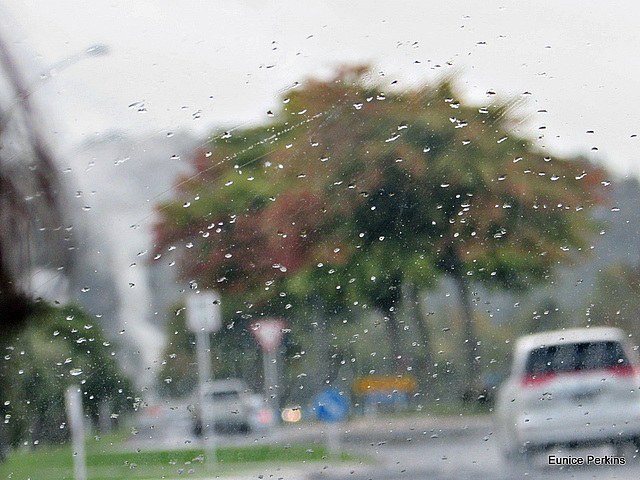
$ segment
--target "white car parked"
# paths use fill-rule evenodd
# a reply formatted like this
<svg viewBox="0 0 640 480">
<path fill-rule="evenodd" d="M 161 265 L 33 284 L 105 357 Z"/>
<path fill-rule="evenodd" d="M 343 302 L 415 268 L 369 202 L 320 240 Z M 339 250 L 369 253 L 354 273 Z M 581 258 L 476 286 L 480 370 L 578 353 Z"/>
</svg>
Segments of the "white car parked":
<svg viewBox="0 0 640 480">
<path fill-rule="evenodd" d="M 262 430 L 271 426 L 274 421 L 273 415 L 262 397 L 253 393 L 244 381 L 237 379 L 229 379 L 225 380 L 217 380 L 208 385 L 205 394 L 204 413 L 208 422 L 212 422 L 216 430 L 222 432 L 235 432 L 246 433 L 256 430 Z"/>
<path fill-rule="evenodd" d="M 620 329 L 603 327 L 588 328 L 554 331 L 521 337 L 515 344 L 513 363 L 510 375 L 498 392 L 495 414 L 496 426 L 502 448 L 507 458 L 527 458 L 529 454 L 554 446 L 586 446 L 611 443 L 620 445 L 633 440 L 640 447 L 640 391 L 639 364 L 636 353 L 631 347 L 627 337 Z"/>
</svg>

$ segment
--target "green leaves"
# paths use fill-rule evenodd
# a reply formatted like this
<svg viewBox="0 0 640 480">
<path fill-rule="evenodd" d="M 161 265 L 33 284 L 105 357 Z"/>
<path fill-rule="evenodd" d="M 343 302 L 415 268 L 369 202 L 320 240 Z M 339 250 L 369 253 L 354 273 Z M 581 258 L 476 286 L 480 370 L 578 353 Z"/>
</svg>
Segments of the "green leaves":
<svg viewBox="0 0 640 480">
<path fill-rule="evenodd" d="M 23 328 L 3 337 L 2 342 L 3 358 L 0 364 L 0 387 L 4 393 L 4 403 L 1 408 L 7 419 L 6 426 L 9 440 L 14 446 L 24 441 L 58 441 L 66 437 L 69 431 L 64 428 L 65 421 L 64 392 L 68 386 L 79 385 L 84 393 L 84 405 L 93 420 L 97 419 L 100 403 L 108 403 L 110 412 L 117 413 L 131 406 L 131 393 L 129 384 L 119 372 L 115 360 L 115 348 L 102 338 L 99 327 L 94 325 L 89 317 L 79 309 L 74 307 L 55 308 L 39 305 L 29 322 Z"/>
<path fill-rule="evenodd" d="M 181 199 L 161 209 L 158 230 L 159 251 L 174 243 L 179 249 L 183 275 L 234 295 L 250 295 L 258 309 L 281 292 L 292 293 L 302 306 L 305 295 L 320 295 L 333 303 L 362 301 L 385 309 L 399 300 L 398 287 L 408 282 L 427 288 L 439 275 L 455 272 L 505 288 L 526 288 L 544 279 L 556 264 L 572 260 L 570 253 L 583 246 L 590 227 L 587 210 L 599 201 L 600 170 L 582 160 L 551 157 L 517 133 L 516 102 L 469 104 L 456 93 L 454 77 L 429 86 L 401 91 L 373 79 L 366 67 L 344 68 L 331 80 L 311 80 L 290 92 L 282 110 L 275 113 L 272 124 L 216 137 L 195 163 L 197 175 L 180 184 Z"/>
</svg>

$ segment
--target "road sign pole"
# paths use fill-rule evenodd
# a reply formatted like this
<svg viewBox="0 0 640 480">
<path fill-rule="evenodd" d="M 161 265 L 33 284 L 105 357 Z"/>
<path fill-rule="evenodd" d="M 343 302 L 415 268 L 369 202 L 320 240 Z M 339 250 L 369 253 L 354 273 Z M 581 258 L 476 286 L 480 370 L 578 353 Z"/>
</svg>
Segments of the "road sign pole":
<svg viewBox="0 0 640 480">
<path fill-rule="evenodd" d="M 70 426 L 72 438 L 73 454 L 74 480 L 87 480 L 87 475 L 85 445 L 85 436 L 84 415 L 82 405 L 82 394 L 80 388 L 74 386 L 67 389 L 65 396 L 68 421 Z"/>
<path fill-rule="evenodd" d="M 265 397 L 274 419 L 278 421 L 279 399 L 278 372 L 277 357 L 277 351 L 273 350 L 268 351 L 263 351 L 264 383 L 265 391 Z"/>
<path fill-rule="evenodd" d="M 327 424 L 326 435 L 328 453 L 332 456 L 340 456 L 342 449 L 342 443 L 341 439 L 342 433 L 342 422 L 333 422 Z"/>
<path fill-rule="evenodd" d="M 272 417 L 276 422 L 280 418 L 279 413 L 278 357 L 278 353 L 285 325 L 285 321 L 278 319 L 266 319 L 253 323 L 251 327 L 253 333 L 262 350 L 263 356 L 263 374 L 265 397 L 268 406 L 272 413 Z"/>
<path fill-rule="evenodd" d="M 330 387 L 320 393 L 315 400 L 315 409 L 318 420 L 325 422 L 326 426 L 324 432 L 328 450 L 331 455 L 341 455 L 341 446 L 342 426 L 344 421 L 348 419 L 349 413 L 349 402 L 345 395 L 337 390 Z"/>
<path fill-rule="evenodd" d="M 205 453 L 205 461 L 208 468 L 213 468 L 217 463 L 215 429 L 215 414 L 212 402 L 208 402 L 206 397 L 208 384 L 212 377 L 211 352 L 211 334 L 219 330 L 221 326 L 222 320 L 219 295 L 213 291 L 193 291 L 186 296 L 187 327 L 196 335 L 196 348 L 198 372 L 198 414 L 201 425 L 202 443 Z"/>
<path fill-rule="evenodd" d="M 200 421 L 202 425 L 202 436 L 203 446 L 205 450 L 205 461 L 207 466 L 211 467 L 217 464 L 217 460 L 215 430 L 215 412 L 211 411 L 212 405 L 207 406 L 207 401 L 206 397 L 207 385 L 211 378 L 211 361 L 210 334 L 205 331 L 199 331 L 196 336 L 197 361 L 198 365 L 198 385 Z M 210 432 L 207 437 L 207 426 L 210 425 Z"/>
</svg>

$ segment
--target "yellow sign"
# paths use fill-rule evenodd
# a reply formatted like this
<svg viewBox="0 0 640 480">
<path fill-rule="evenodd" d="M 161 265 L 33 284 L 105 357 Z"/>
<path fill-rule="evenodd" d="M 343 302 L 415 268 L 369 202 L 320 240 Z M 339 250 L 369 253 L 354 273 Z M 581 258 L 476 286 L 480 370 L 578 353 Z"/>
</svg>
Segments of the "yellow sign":
<svg viewBox="0 0 640 480">
<path fill-rule="evenodd" d="M 375 393 L 391 392 L 404 393 L 410 393 L 415 391 L 417 387 L 417 382 L 412 376 L 392 376 L 370 375 L 356 380 L 354 383 L 354 393 L 361 395 L 365 395 Z"/>
</svg>

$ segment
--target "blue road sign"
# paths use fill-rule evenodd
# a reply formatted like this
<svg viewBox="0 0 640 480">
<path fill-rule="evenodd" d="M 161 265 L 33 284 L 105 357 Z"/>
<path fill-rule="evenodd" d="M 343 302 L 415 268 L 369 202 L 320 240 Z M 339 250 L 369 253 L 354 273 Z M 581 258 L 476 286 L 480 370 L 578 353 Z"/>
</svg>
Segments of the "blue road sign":
<svg viewBox="0 0 640 480">
<path fill-rule="evenodd" d="M 315 406 L 316 415 L 318 420 L 331 423 L 334 422 L 339 422 L 347 419 L 349 412 L 349 402 L 345 395 L 341 395 L 337 390 L 329 388 L 323 391 L 316 397 Z"/>
</svg>

